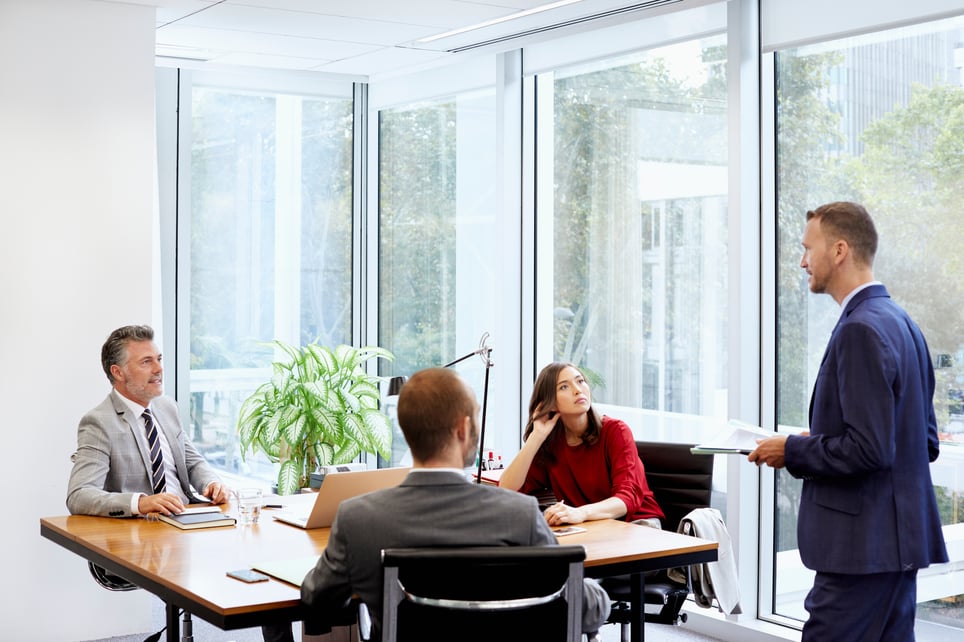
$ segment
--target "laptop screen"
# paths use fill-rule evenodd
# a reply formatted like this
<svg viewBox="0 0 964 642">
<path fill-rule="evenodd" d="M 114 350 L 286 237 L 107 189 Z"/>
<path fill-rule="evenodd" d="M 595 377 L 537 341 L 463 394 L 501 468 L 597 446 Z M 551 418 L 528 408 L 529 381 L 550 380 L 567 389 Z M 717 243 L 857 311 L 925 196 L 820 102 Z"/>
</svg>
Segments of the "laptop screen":
<svg viewBox="0 0 964 642">
<path fill-rule="evenodd" d="M 283 511 L 273 514 L 274 519 L 303 528 L 319 528 L 330 527 L 334 520 L 339 504 L 346 499 L 376 490 L 397 486 L 407 475 L 411 469 L 407 467 L 389 468 L 327 473 L 319 489 L 310 514 Z"/>
</svg>

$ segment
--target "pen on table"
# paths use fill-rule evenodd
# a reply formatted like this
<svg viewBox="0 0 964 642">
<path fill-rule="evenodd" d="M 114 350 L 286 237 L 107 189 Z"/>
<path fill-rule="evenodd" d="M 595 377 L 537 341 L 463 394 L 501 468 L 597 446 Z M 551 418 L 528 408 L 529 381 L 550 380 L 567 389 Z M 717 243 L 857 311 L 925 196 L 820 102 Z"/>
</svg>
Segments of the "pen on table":
<svg viewBox="0 0 964 642">
<path fill-rule="evenodd" d="M 283 505 L 279 504 L 265 504 L 264 503 L 263 508 L 268 509 L 279 509 L 283 508 Z"/>
</svg>

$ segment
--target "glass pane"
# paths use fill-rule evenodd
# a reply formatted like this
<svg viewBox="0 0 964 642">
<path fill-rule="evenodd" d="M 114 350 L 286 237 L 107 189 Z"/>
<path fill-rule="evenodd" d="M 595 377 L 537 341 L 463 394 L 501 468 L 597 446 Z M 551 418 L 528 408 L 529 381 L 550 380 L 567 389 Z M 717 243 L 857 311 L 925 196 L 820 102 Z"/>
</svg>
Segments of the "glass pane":
<svg viewBox="0 0 964 642">
<path fill-rule="evenodd" d="M 380 344 L 397 354 L 393 372 L 411 374 L 427 364 L 441 364 L 454 354 L 455 338 L 449 323 L 455 316 L 454 272 L 456 265 L 456 104 L 451 100 L 412 108 L 381 111 L 379 118 L 379 336 Z"/>
<path fill-rule="evenodd" d="M 378 291 L 379 344 L 395 353 L 394 364 L 382 363 L 383 375 L 407 376 L 426 367 L 446 365 L 476 348 L 483 331 L 493 327 L 502 303 L 486 295 L 499 284 L 496 253 L 489 250 L 488 243 L 497 237 L 495 91 L 480 91 L 379 112 L 378 209 L 379 232 Z M 481 405 L 486 368 L 480 359 L 470 359 L 456 366 L 474 388 Z M 395 434 L 392 465 L 404 461 L 406 445 L 399 431 Z M 501 442 L 499 434 L 488 433 L 485 444 Z M 497 425 L 496 431 L 511 428 Z"/>
<path fill-rule="evenodd" d="M 964 237 L 964 192 L 960 178 L 964 162 L 964 91 L 961 72 L 964 20 L 958 18 L 777 52 L 776 56 L 778 204 L 777 421 L 781 428 L 793 433 L 807 428 L 810 393 L 820 360 L 840 310 L 830 297 L 808 293 L 806 274 L 799 267 L 806 211 L 831 200 L 852 200 L 863 203 L 874 217 L 881 238 L 874 274 L 923 329 L 936 365 L 937 389 L 935 405 L 943 443 L 932 473 L 945 521 L 945 536 L 949 543 L 963 539 L 961 503 L 964 474 L 964 421 L 960 399 L 964 368 L 964 264 L 960 260 L 960 239 Z M 803 620 L 807 617 L 801 603 L 812 582 L 812 573 L 802 567 L 796 548 L 796 519 L 801 483 L 777 470 L 774 612 Z M 933 639 L 927 620 L 962 627 L 961 595 L 949 595 L 946 589 L 961 581 L 938 580 L 939 569 L 919 573 L 917 639 Z"/>
<path fill-rule="evenodd" d="M 264 94 L 195 86 L 192 93 L 191 232 L 190 261 L 191 422 L 194 440 L 210 462 L 227 472 L 275 480 L 274 467 L 260 456 L 240 458 L 235 427 L 240 403 L 259 385 L 270 377 L 273 338 L 300 345 L 317 339 L 327 345 L 351 342 L 352 101 Z"/>
<path fill-rule="evenodd" d="M 727 418 L 727 140 L 726 47 L 724 35 L 685 42 L 595 64 L 556 71 L 552 85 L 553 107 L 552 193 L 539 194 L 540 221 L 551 208 L 553 274 L 538 274 L 539 284 L 552 283 L 553 358 L 581 366 L 593 382 L 596 402 L 660 412 Z"/>
</svg>

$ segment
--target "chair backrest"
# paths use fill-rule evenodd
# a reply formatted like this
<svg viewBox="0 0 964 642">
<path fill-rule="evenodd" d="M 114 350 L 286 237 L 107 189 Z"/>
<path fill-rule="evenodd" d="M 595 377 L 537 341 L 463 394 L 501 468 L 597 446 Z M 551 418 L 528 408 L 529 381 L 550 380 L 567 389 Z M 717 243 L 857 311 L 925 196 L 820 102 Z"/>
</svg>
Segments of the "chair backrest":
<svg viewBox="0 0 964 642">
<path fill-rule="evenodd" d="M 494 546 L 457 548 L 398 548 L 382 550 L 384 580 L 382 624 L 382 642 L 397 642 L 401 640 L 519 641 L 532 639 L 534 627 L 539 633 L 538 639 L 576 641 L 581 639 L 582 584 L 585 549 L 581 546 L 541 546 L 537 547 Z"/>
<path fill-rule="evenodd" d="M 676 531 L 681 520 L 692 510 L 710 506 L 712 493 L 713 455 L 696 455 L 691 452 L 692 444 L 684 444 L 642 441 L 636 441 L 637 451 L 644 464 L 648 483 L 655 496 L 657 502 L 667 516 L 663 524 L 663 530 Z"/>
</svg>

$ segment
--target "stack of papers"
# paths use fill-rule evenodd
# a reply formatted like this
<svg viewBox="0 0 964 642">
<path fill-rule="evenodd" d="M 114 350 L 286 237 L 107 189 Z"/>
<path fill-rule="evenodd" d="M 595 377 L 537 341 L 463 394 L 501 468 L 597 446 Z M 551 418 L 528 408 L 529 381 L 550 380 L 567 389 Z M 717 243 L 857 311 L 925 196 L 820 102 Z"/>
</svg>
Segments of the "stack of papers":
<svg viewBox="0 0 964 642">
<path fill-rule="evenodd" d="M 740 454 L 747 455 L 757 448 L 757 440 L 772 437 L 777 434 L 757 426 L 736 420 L 729 420 L 727 429 L 719 434 L 709 441 L 691 448 L 691 452 L 695 454 Z"/>
<path fill-rule="evenodd" d="M 505 469 L 496 469 L 492 470 L 482 470 L 481 475 L 481 483 L 489 485 L 498 486 L 501 476 Z M 478 479 L 478 473 L 474 473 L 472 477 Z"/>
</svg>

